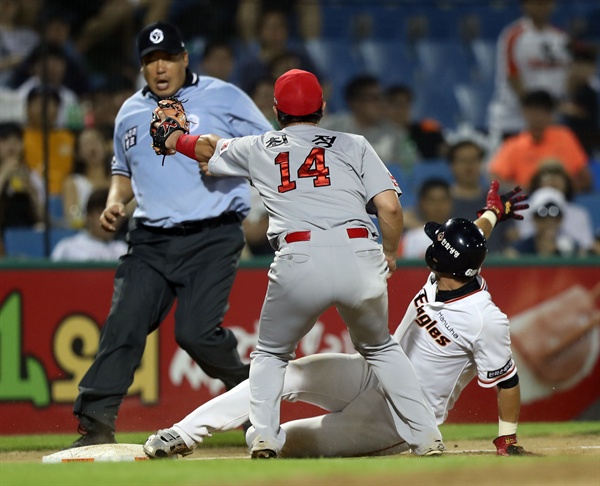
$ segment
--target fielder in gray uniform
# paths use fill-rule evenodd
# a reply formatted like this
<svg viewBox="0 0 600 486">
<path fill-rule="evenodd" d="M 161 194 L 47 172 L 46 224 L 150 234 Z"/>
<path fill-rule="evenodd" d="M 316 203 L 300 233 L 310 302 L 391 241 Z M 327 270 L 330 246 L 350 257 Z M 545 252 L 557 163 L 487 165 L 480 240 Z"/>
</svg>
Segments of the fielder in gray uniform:
<svg viewBox="0 0 600 486">
<path fill-rule="evenodd" d="M 225 138 L 262 133 L 273 128 L 249 97 L 234 85 L 206 76 L 199 77 L 188 70 L 188 56 L 180 32 L 171 24 L 159 22 L 144 27 L 138 38 L 138 50 L 146 86 L 125 101 L 116 118 L 111 185 L 107 204 L 100 221 L 107 231 L 114 231 L 125 214 L 125 205 L 135 197 L 134 227 L 128 233 L 129 252 L 121 260 L 116 271 L 111 309 L 101 333 L 98 355 L 80 383 L 74 411 L 80 422 L 82 435 L 72 447 L 115 442 L 114 433 L 118 409 L 134 378 L 134 373 L 140 362 L 148 334 L 156 329 L 168 313 L 176 298 L 175 337 L 177 342 L 210 377 L 221 379 L 228 390 L 248 377 L 249 367 L 241 361 L 237 351 L 237 340 L 231 331 L 221 326 L 244 242 L 241 222 L 249 210 L 249 186 L 243 178 L 203 178 L 187 158 L 178 155 L 168 158 L 168 166 L 163 166 L 153 150 L 147 124 L 158 101 L 176 94 L 186 100 L 191 132 L 216 133 Z"/>
<path fill-rule="evenodd" d="M 525 204 L 512 204 L 523 200 L 523 196 L 509 196 L 501 200 L 496 183 L 491 187 L 487 204 L 489 208 L 475 223 L 462 219 L 451 219 L 445 224 L 429 223 L 424 229 L 432 241 L 425 260 L 432 271 L 421 290 L 415 295 L 394 335 L 408 356 L 421 382 L 425 396 L 435 412 L 437 423 L 442 424 L 464 388 L 476 376 L 480 386 L 497 389 L 498 399 L 499 433 L 494 442 L 498 455 L 524 454 L 524 449 L 518 445 L 516 433 L 520 407 L 520 390 L 517 370 L 512 358 L 508 319 L 493 303 L 484 280 L 478 274 L 486 253 L 486 238 L 491 232 L 497 219 L 520 218 L 514 211 L 526 208 Z M 281 455 L 285 457 L 339 457 L 395 454 L 408 450 L 409 446 L 398 433 L 383 390 L 372 370 L 360 355 L 329 353 L 304 357 L 289 363 L 282 394 L 284 400 L 306 402 L 321 407 L 331 413 L 282 424 L 288 437 Z M 196 446 L 215 432 L 230 430 L 247 420 L 250 403 L 250 387 L 247 381 L 230 391 L 200 406 L 179 422 L 150 436 L 144 446 L 145 453 L 152 458 L 191 454 Z"/>
<path fill-rule="evenodd" d="M 166 149 L 174 149 L 198 160 L 205 175 L 240 176 L 248 178 L 260 194 L 269 215 L 268 237 L 277 252 L 269 272 L 269 284 L 260 317 L 257 348 L 251 355 L 250 384 L 250 427 L 246 436 L 252 458 L 273 458 L 279 455 L 285 443 L 286 432 L 280 427 L 280 401 L 288 362 L 294 358 L 296 346 L 326 309 L 334 305 L 347 326 L 355 348 L 365 359 L 384 390 L 396 432 L 405 439 L 416 455 L 439 455 L 444 449 L 434 415 L 424 397 L 413 368 L 398 344 L 391 337 L 388 326 L 387 277 L 395 270 L 398 245 L 402 229 L 402 212 L 398 195 L 402 192 L 365 137 L 318 128 L 325 106 L 319 81 L 312 73 L 291 69 L 275 82 L 274 107 L 281 129 L 258 136 L 225 139 L 211 135 L 195 137 L 176 131 L 167 138 Z M 382 244 L 377 243 L 377 230 L 368 213 L 376 214 L 381 229 Z M 166 127 L 173 121 L 157 110 Z"/>
</svg>

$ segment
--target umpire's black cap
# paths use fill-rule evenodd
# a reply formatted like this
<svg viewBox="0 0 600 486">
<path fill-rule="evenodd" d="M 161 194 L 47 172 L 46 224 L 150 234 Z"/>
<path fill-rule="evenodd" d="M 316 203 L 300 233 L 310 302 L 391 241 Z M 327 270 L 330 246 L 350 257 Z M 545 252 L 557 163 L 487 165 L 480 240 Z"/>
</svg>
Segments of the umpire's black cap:
<svg viewBox="0 0 600 486">
<path fill-rule="evenodd" d="M 178 28 L 172 24 L 165 22 L 159 21 L 145 26 L 138 36 L 138 48 L 139 58 L 141 59 L 148 54 L 154 51 L 163 51 L 172 54 L 179 54 L 185 50 L 185 46 L 182 35 Z"/>
</svg>

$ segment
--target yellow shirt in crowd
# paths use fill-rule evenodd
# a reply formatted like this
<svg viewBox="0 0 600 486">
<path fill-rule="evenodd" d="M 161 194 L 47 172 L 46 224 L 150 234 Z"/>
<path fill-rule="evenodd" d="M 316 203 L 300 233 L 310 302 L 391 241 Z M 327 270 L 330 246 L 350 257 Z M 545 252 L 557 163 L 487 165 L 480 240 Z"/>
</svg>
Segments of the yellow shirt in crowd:
<svg viewBox="0 0 600 486">
<path fill-rule="evenodd" d="M 62 194 L 63 183 L 65 179 L 73 171 L 75 137 L 69 130 L 63 129 L 55 129 L 50 132 L 49 137 L 49 191 L 51 195 L 58 195 Z M 43 156 L 43 146 L 42 131 L 38 129 L 28 129 L 26 128 L 24 132 L 24 153 L 26 162 L 29 167 L 37 172 L 43 177 L 44 175 L 43 167 L 44 163 Z"/>
</svg>

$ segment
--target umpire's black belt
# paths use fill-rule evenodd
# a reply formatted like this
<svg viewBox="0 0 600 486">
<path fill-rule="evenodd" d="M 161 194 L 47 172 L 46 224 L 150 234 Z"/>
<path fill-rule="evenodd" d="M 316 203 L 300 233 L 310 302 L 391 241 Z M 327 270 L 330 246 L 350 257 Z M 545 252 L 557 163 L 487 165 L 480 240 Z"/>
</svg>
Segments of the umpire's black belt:
<svg viewBox="0 0 600 486">
<path fill-rule="evenodd" d="M 182 236 L 194 234 L 206 230 L 222 226 L 227 224 L 238 223 L 242 221 L 243 217 L 240 213 L 234 212 L 227 212 L 217 217 L 194 221 L 183 222 L 175 226 L 166 228 L 160 227 L 156 227 L 142 224 L 141 227 L 149 232 L 163 235 L 176 236 Z"/>
</svg>

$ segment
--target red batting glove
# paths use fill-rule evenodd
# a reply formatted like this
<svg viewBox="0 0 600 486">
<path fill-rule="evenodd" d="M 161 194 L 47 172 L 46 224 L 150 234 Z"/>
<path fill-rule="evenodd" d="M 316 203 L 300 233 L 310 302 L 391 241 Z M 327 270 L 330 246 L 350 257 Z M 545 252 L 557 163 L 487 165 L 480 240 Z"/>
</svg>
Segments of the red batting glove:
<svg viewBox="0 0 600 486">
<path fill-rule="evenodd" d="M 479 218 L 486 210 L 492 210 L 497 217 L 498 222 L 504 221 L 508 219 L 515 219 L 522 220 L 523 216 L 514 212 L 526 209 L 530 206 L 526 203 L 522 204 L 517 204 L 528 199 L 528 194 L 518 194 L 522 189 L 518 186 L 509 192 L 504 194 L 498 194 L 499 182 L 495 180 L 491 183 L 486 200 L 486 206 L 477 213 Z"/>
</svg>

